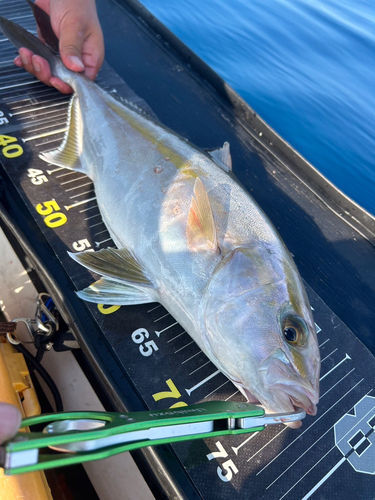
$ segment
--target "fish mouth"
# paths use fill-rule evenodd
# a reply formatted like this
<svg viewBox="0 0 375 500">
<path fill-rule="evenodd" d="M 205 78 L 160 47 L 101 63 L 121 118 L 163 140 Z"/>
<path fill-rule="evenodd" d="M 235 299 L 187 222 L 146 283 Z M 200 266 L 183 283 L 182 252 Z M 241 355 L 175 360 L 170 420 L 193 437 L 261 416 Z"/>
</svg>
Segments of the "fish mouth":
<svg viewBox="0 0 375 500">
<path fill-rule="evenodd" d="M 315 416 L 317 412 L 317 405 L 318 399 L 308 388 L 297 385 L 274 384 L 269 388 L 273 391 L 278 394 L 278 399 L 282 401 L 288 408 L 287 412 L 288 411 L 295 411 L 300 408 L 310 415 Z"/>
<path fill-rule="evenodd" d="M 295 411 L 302 408 L 307 414 L 314 416 L 317 412 L 317 404 L 319 400 L 319 381 L 314 383 L 298 374 L 291 364 L 274 358 L 260 371 L 266 390 L 272 394 L 273 404 L 278 411 Z"/>
</svg>

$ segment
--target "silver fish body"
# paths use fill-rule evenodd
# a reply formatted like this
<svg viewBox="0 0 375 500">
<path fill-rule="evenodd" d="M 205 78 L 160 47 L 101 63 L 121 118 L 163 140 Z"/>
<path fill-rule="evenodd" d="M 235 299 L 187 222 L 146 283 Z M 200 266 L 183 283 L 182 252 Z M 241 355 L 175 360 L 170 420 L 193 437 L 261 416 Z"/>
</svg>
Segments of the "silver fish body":
<svg viewBox="0 0 375 500">
<path fill-rule="evenodd" d="M 54 61 L 53 73 L 73 87 L 75 93 L 70 108 L 69 129 L 61 148 L 41 156 L 45 161 L 84 172 L 93 180 L 98 204 L 105 224 L 118 249 L 72 254 L 74 260 L 104 276 L 97 283 L 78 293 L 83 299 L 106 304 L 132 304 L 158 301 L 169 311 L 219 369 L 229 377 L 250 401 L 259 401 L 270 411 L 287 412 L 299 407 L 315 415 L 319 394 L 320 355 L 311 310 L 302 281 L 290 255 L 270 221 L 251 197 L 236 181 L 231 172 L 228 145 L 210 155 L 199 150 L 177 135 L 131 107 L 116 100 L 83 76 L 69 71 L 61 63 Z"/>
</svg>

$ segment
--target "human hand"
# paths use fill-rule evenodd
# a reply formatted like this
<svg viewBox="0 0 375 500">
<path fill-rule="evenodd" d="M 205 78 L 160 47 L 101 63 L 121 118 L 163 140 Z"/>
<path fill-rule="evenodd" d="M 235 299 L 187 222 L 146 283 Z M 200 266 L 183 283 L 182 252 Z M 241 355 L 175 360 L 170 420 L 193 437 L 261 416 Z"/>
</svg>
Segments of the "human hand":
<svg viewBox="0 0 375 500">
<path fill-rule="evenodd" d="M 78 72 L 84 72 L 87 77 L 94 80 L 104 60 L 104 40 L 97 14 L 95 0 L 36 0 L 36 4 L 50 16 L 52 28 L 59 41 L 59 51 L 63 62 L 68 69 Z M 22 67 L 27 71 L 35 76 L 46 85 L 53 86 L 63 93 L 71 93 L 72 89 L 60 79 L 52 75 L 48 61 L 25 48 L 20 48 L 19 55 L 14 61 L 17 66 Z"/>
<path fill-rule="evenodd" d="M 21 422 L 21 414 L 19 410 L 13 405 L 6 403 L 0 402 L 0 444 L 10 439 L 16 433 L 20 426 Z"/>
</svg>

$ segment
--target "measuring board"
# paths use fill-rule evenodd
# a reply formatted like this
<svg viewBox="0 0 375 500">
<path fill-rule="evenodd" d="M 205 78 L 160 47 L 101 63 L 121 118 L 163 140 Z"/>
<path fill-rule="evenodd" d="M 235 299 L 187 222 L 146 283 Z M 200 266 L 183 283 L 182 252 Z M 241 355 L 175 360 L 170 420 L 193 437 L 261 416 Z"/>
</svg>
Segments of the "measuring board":
<svg viewBox="0 0 375 500">
<path fill-rule="evenodd" d="M 175 454 L 202 499 L 325 499 L 354 499 L 373 500 L 375 495 L 375 360 L 369 352 L 306 284 L 315 318 L 322 358 L 321 395 L 317 416 L 305 418 L 302 429 L 293 430 L 281 425 L 269 427 L 261 433 L 180 443 L 173 446 Z M 20 203 L 24 204 L 52 248 L 57 259 L 69 275 L 72 289 L 82 289 L 97 278 L 70 259 L 66 252 L 114 246 L 101 219 L 91 181 L 82 174 L 46 164 L 37 157 L 39 153 L 55 149 L 63 139 L 69 98 L 42 84 L 20 69 L 13 66 L 14 49 L 1 35 L 0 40 L 0 136 L 4 136 L 0 148 L 0 163 L 19 194 Z M 123 372 L 149 409 L 159 409 L 184 406 L 207 400 L 242 401 L 243 397 L 232 384 L 208 359 L 165 309 L 157 304 L 123 307 L 98 306 L 87 303 L 87 307 Z M 143 106 L 145 105 L 109 67 L 105 66 L 98 81 L 107 91 L 121 95 Z M 0 14 L 35 32 L 35 26 L 27 6 L 19 2 L 0 2 Z"/>
</svg>

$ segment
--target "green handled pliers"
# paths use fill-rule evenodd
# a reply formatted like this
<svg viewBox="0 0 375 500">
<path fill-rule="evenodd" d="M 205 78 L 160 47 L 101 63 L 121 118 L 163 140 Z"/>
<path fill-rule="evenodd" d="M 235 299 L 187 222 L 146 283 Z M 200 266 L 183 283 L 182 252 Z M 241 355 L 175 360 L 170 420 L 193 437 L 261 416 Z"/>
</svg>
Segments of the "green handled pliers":
<svg viewBox="0 0 375 500">
<path fill-rule="evenodd" d="M 249 403 L 229 402 L 215 402 L 211 401 L 190 406 L 160 410 L 125 413 L 97 412 L 71 412 L 55 413 L 26 418 L 22 422 L 22 427 L 28 427 L 39 424 L 47 424 L 42 432 L 20 432 L 12 439 L 0 447 L 0 466 L 4 467 L 6 474 L 11 475 L 51 468 L 105 458 L 123 452 L 143 447 L 202 438 L 210 438 L 222 435 L 232 435 L 265 430 L 265 425 L 291 422 L 303 419 L 306 415 L 303 410 L 281 414 L 265 414 L 264 409 Z M 51 448 L 61 453 L 48 454 L 41 451 L 45 448 Z"/>
</svg>

